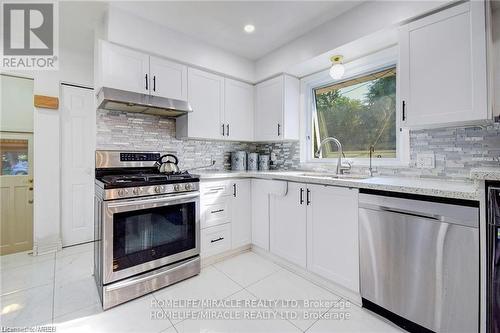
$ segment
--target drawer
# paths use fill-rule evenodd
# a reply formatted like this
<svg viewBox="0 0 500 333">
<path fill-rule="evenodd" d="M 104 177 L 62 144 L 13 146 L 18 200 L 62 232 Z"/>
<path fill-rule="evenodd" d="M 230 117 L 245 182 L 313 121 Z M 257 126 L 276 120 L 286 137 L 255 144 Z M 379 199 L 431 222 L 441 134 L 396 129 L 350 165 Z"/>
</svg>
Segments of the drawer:
<svg viewBox="0 0 500 333">
<path fill-rule="evenodd" d="M 229 196 L 233 195 L 233 187 L 231 181 L 226 180 L 224 181 L 206 181 L 200 183 L 200 189 L 201 199 L 219 197 L 225 196 Z"/>
<path fill-rule="evenodd" d="M 201 230 L 201 256 L 206 257 L 218 254 L 227 251 L 231 249 L 231 223 L 220 225 L 204 229 Z"/>
<path fill-rule="evenodd" d="M 221 197 L 219 198 L 215 198 L 211 200 L 204 200 L 201 205 L 201 228 L 204 228 L 231 222 L 231 211 L 232 197 Z"/>
</svg>

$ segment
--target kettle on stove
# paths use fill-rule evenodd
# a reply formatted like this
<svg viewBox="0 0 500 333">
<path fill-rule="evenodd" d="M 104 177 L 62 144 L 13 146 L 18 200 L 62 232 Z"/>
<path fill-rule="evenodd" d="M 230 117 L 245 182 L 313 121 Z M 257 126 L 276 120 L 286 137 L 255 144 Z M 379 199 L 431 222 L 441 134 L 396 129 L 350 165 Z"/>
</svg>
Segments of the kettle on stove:
<svg viewBox="0 0 500 333">
<path fill-rule="evenodd" d="M 175 173 L 179 173 L 180 171 L 179 167 L 178 166 L 178 159 L 175 155 L 171 154 L 165 154 L 160 157 L 155 163 L 155 165 L 158 169 L 160 173 L 166 173 L 170 174 Z M 172 161 L 168 158 L 173 158 L 174 161 Z M 167 160 L 163 161 L 164 158 L 167 158 Z"/>
</svg>

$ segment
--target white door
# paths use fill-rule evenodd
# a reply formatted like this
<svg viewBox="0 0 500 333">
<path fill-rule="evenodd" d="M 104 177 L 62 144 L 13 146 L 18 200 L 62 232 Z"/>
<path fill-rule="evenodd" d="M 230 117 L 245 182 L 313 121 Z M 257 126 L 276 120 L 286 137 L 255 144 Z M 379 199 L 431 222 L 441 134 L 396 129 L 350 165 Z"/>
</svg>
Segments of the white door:
<svg viewBox="0 0 500 333">
<path fill-rule="evenodd" d="M 358 239 L 358 190 L 345 188 L 317 185 L 308 185 L 310 203 L 307 208 L 307 269 L 317 274 L 357 293 L 359 292 L 359 262 Z"/>
<path fill-rule="evenodd" d="M 305 268 L 306 266 L 306 220 L 307 216 L 306 207 L 306 184 L 288 182 L 288 190 L 285 196 L 272 195 L 270 202 L 270 251 L 279 256 Z"/>
<path fill-rule="evenodd" d="M 269 250 L 269 188 L 268 184 L 270 181 L 258 179 L 251 179 L 251 205 L 252 209 L 251 216 L 251 234 L 252 244 L 253 244 L 267 251 Z"/>
<path fill-rule="evenodd" d="M 245 141 L 249 141 L 253 140 L 254 128 L 254 86 L 246 83 L 230 79 L 225 79 L 225 97 L 224 118 L 224 122 L 226 125 L 226 129 L 225 133 L 227 138 L 231 140 Z"/>
<path fill-rule="evenodd" d="M 101 83 L 103 86 L 141 93 L 149 93 L 150 84 L 149 69 L 149 55 L 110 43 L 103 41 L 99 41 L 100 53 L 100 69 Z"/>
<path fill-rule="evenodd" d="M 152 56 L 150 58 L 150 71 L 151 79 L 150 83 L 151 85 L 150 89 L 152 95 L 181 100 L 187 100 L 187 66 Z"/>
<path fill-rule="evenodd" d="M 0 132 L 0 235 L 0 255 L 10 254 L 23 251 L 32 250 L 33 246 L 33 147 L 32 140 L 34 134 L 28 133 Z"/>
<path fill-rule="evenodd" d="M 232 230 L 232 247 L 233 249 L 250 244 L 252 240 L 251 219 L 251 180 L 247 179 L 245 180 L 237 180 L 233 182 L 233 189 L 232 216 L 231 220 Z"/>
<path fill-rule="evenodd" d="M 214 74 L 191 68 L 188 68 L 188 100 L 194 112 L 187 114 L 188 120 L 188 137 L 211 139 L 221 139 L 223 136 L 222 121 L 224 102 L 224 78 Z"/>
<path fill-rule="evenodd" d="M 94 169 L 95 139 L 95 126 L 96 120 L 94 102 L 94 90 L 62 85 L 62 94 L 61 126 L 62 132 L 62 165 L 61 178 L 62 194 L 61 198 L 62 232 L 63 247 L 93 240 L 93 229 Z"/>
<path fill-rule="evenodd" d="M 472 1 L 442 11 L 409 24 L 401 28 L 400 35 L 400 53 L 401 103 L 403 122 L 405 126 L 418 128 L 425 127 L 434 127 L 454 123 L 462 123 L 477 120 L 483 120 L 488 119 L 487 96 L 486 47 L 484 1 Z"/>
<path fill-rule="evenodd" d="M 280 76 L 261 83 L 256 86 L 255 124 L 255 140 L 260 141 L 281 139 L 283 135 L 283 76 Z"/>
</svg>

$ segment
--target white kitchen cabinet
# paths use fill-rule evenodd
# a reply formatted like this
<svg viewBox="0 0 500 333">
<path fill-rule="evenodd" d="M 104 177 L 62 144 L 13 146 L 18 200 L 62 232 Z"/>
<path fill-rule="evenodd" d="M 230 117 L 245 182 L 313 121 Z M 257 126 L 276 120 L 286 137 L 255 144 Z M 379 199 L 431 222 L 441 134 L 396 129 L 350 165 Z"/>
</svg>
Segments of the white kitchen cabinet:
<svg viewBox="0 0 500 333">
<path fill-rule="evenodd" d="M 101 40 L 97 43 L 99 48 L 97 63 L 99 67 L 96 87 L 102 87 L 103 86 L 123 90 L 182 100 L 187 100 L 187 66 L 154 56 Z"/>
<path fill-rule="evenodd" d="M 284 196 L 278 195 L 271 195 L 270 204 L 270 252 L 279 256 L 289 261 L 305 268 L 307 256 L 306 239 L 306 221 L 307 217 L 306 204 L 306 191 L 307 185 L 298 183 L 288 182 L 288 190 Z"/>
<path fill-rule="evenodd" d="M 299 140 L 299 79 L 286 75 L 281 75 L 258 84 L 257 83 L 256 90 L 255 117 L 255 141 Z"/>
<path fill-rule="evenodd" d="M 354 189 L 308 184 L 307 188 L 308 192 L 306 196 L 309 203 L 307 207 L 307 269 L 319 275 L 353 291 L 359 294 L 359 260 L 358 237 L 358 190 Z"/>
<path fill-rule="evenodd" d="M 231 223 L 219 225 L 207 228 L 201 230 L 201 247 L 200 251 L 201 253 L 201 257 L 207 257 L 219 254 L 231 250 Z"/>
<path fill-rule="evenodd" d="M 400 28 L 400 61 L 399 65 L 401 118 L 403 126 L 411 128 L 427 128 L 479 122 L 491 119 L 491 111 L 488 107 L 487 96 L 485 1 L 470 1 L 465 3 L 452 7 L 410 23 Z"/>
<path fill-rule="evenodd" d="M 152 56 L 150 58 L 150 87 L 152 95 L 181 100 L 187 100 L 187 66 L 160 58 Z"/>
<path fill-rule="evenodd" d="M 182 138 L 188 137 L 192 138 L 215 139 L 222 139 L 225 126 L 223 122 L 224 110 L 224 77 L 196 69 L 188 68 L 188 101 L 194 111 L 187 115 L 177 118 L 176 123 L 176 133 L 177 137 Z"/>
<path fill-rule="evenodd" d="M 236 180 L 232 182 L 233 192 L 232 196 L 231 219 L 231 228 L 232 230 L 231 235 L 232 247 L 233 249 L 250 244 L 252 240 L 251 219 L 252 214 L 251 209 L 251 179 L 243 179 L 241 180 Z"/>
<path fill-rule="evenodd" d="M 98 84 L 99 87 L 103 86 L 140 93 L 149 93 L 149 55 L 123 47 L 118 45 L 103 41 L 99 41 L 98 45 L 100 58 L 98 62 L 100 65 Z"/>
<path fill-rule="evenodd" d="M 254 134 L 254 86 L 243 82 L 225 78 L 225 95 L 224 118 L 223 122 L 225 125 L 224 138 L 229 140 L 246 141 L 252 141 Z"/>
<path fill-rule="evenodd" d="M 268 181 L 259 179 L 252 179 L 251 182 L 252 189 L 251 194 L 252 216 L 251 215 L 252 222 L 251 226 L 252 244 L 256 245 L 261 248 L 267 251 L 269 250 L 269 196 Z"/>
</svg>

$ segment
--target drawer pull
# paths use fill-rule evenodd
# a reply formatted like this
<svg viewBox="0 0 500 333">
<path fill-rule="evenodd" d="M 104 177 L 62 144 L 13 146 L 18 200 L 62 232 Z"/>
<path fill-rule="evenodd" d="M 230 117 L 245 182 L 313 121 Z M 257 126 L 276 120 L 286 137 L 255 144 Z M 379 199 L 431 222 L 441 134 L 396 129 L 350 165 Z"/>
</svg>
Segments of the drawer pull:
<svg viewBox="0 0 500 333">
<path fill-rule="evenodd" d="M 223 240 L 224 240 L 224 237 L 219 237 L 219 238 L 211 240 L 210 242 L 213 243 Z"/>
<path fill-rule="evenodd" d="M 211 211 L 212 214 L 217 213 L 223 212 L 225 210 L 223 209 L 218 209 L 220 210 Z"/>
</svg>

